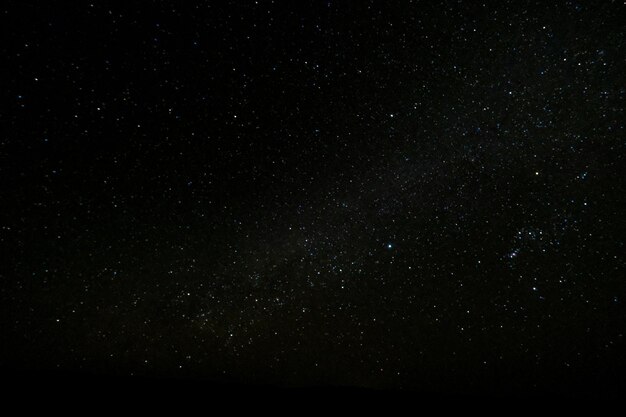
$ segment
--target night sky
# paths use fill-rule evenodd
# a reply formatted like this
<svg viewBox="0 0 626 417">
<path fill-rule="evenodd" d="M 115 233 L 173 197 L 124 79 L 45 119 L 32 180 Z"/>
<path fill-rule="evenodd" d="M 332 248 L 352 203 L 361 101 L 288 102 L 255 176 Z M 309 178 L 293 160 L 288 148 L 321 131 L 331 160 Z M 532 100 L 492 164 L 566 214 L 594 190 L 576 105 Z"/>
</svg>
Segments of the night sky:
<svg viewBox="0 0 626 417">
<path fill-rule="evenodd" d="M 0 153 L 1 365 L 12 369 L 145 377 L 184 377 L 224 383 L 447 391 L 544 389 L 564 392 L 588 386 L 626 386 L 625 139 L 626 58 L 625 5 L 620 1 L 497 1 L 260 1 L 181 2 L 5 2 L 0 9 L 2 84 Z"/>
</svg>

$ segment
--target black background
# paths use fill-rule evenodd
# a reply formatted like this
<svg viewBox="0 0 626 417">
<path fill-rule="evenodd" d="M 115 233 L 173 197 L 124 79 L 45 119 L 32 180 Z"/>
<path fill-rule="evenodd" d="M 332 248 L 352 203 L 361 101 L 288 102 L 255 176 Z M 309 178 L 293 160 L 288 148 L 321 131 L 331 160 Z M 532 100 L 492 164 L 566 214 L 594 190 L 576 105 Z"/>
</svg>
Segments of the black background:
<svg viewBox="0 0 626 417">
<path fill-rule="evenodd" d="M 16 375 L 109 381 L 150 381 L 197 381 L 225 387 L 343 387 L 440 393 L 586 392 L 620 394 L 624 386 L 624 146 L 624 5 L 619 2 L 522 2 L 244 1 L 240 2 L 62 2 L 8 2 L 2 8 L 3 92 L 0 180 L 2 267 L 2 366 Z"/>
</svg>

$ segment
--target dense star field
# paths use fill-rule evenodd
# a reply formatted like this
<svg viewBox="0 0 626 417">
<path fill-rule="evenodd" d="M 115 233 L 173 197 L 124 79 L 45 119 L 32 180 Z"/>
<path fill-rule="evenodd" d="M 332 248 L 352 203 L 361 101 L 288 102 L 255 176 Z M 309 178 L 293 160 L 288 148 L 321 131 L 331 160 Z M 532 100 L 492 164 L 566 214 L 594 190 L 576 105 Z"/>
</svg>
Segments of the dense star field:
<svg viewBox="0 0 626 417">
<path fill-rule="evenodd" d="M 0 147 L 1 365 L 15 370 L 62 371 L 104 375 L 183 376 L 225 382 L 295 386 L 338 386 L 443 391 L 544 389 L 557 391 L 626 386 L 626 271 L 624 258 L 626 42 L 624 2 L 426 1 L 263 1 L 65 3 L 9 1 L 1 7 L 3 87 Z"/>
</svg>

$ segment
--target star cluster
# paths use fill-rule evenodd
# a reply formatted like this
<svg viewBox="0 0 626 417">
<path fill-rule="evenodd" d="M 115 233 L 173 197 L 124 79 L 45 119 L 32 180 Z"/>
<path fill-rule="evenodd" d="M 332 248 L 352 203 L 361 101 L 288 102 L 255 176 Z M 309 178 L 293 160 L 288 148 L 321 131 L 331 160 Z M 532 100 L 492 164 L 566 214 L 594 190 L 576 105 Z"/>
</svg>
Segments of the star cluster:
<svg viewBox="0 0 626 417">
<path fill-rule="evenodd" d="M 222 381 L 417 389 L 462 389 L 469 386 L 560 384 L 566 381 L 598 382 L 624 365 L 624 212 L 624 112 L 626 60 L 622 3 L 606 2 L 325 1 L 161 2 L 120 6 L 88 2 L 65 7 L 24 4 L 2 7 L 4 98 L 0 116 L 4 133 L 0 139 L 0 243 L 3 249 L 2 308 L 3 362 L 16 366 L 127 375 L 196 376 Z"/>
</svg>

